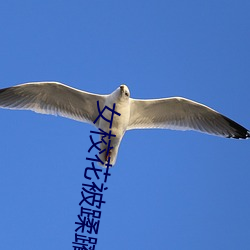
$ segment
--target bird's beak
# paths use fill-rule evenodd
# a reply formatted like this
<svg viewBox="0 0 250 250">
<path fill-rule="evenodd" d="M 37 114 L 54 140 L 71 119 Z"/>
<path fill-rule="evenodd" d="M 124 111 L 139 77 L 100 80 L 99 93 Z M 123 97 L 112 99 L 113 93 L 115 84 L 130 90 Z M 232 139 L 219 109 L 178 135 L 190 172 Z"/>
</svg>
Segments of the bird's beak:
<svg viewBox="0 0 250 250">
<path fill-rule="evenodd" d="M 124 85 L 120 85 L 121 92 L 124 92 Z"/>
</svg>

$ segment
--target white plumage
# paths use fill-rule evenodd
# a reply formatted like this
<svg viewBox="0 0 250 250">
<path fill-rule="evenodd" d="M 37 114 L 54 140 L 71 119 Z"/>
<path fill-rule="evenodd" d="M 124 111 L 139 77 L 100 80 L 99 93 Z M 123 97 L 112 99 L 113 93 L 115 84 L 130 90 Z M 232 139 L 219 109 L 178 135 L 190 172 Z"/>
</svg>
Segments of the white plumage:
<svg viewBox="0 0 250 250">
<path fill-rule="evenodd" d="M 99 101 L 101 111 L 105 105 L 112 107 L 113 103 L 116 103 L 116 111 L 122 114 L 119 116 L 114 116 L 112 131 L 117 136 L 110 141 L 113 148 L 110 152 L 105 152 L 100 154 L 100 158 L 105 164 L 110 155 L 110 162 L 113 166 L 115 163 L 120 143 L 126 130 L 155 128 L 181 130 L 194 130 L 206 133 L 229 138 L 240 138 L 245 139 L 250 137 L 250 132 L 245 128 L 214 110 L 202 104 L 180 97 L 146 100 L 134 99 L 130 98 L 130 93 L 127 85 L 122 85 L 109 95 L 100 95 L 78 90 L 57 82 L 36 82 L 23 84 L 8 88 L 0 89 L 0 108 L 33 110 L 38 113 L 47 114 L 58 115 L 79 121 L 93 124 L 99 114 L 97 108 L 97 101 Z M 109 124 L 100 118 L 95 125 L 105 131 L 109 131 Z M 105 146 L 102 142 L 101 150 L 105 149 Z M 111 113 L 104 114 L 109 117 Z"/>
</svg>

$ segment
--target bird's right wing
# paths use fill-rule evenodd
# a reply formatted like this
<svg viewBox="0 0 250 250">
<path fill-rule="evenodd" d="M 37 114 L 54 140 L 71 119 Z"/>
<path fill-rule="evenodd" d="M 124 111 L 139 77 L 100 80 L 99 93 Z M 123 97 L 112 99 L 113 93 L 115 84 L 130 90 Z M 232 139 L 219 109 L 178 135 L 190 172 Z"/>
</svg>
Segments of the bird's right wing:
<svg viewBox="0 0 250 250">
<path fill-rule="evenodd" d="M 214 110 L 202 104 L 180 97 L 172 97 L 174 98 L 169 98 L 146 100 L 130 99 L 131 106 L 130 113 L 130 121 L 127 129 L 137 129 L 160 128 L 179 130 L 194 130 L 206 133 L 225 137 L 244 138 L 250 137 L 250 132 L 245 128 Z"/>
<path fill-rule="evenodd" d="M 104 104 L 106 97 L 105 95 L 99 95 L 86 92 L 76 89 L 70 87 L 60 83 L 56 82 L 34 82 L 19 85 L 3 89 L 0 89 L 0 107 L 8 109 L 29 110 L 44 114 L 58 115 L 76 120 L 93 124 L 93 122 L 97 117 L 99 115 L 97 107 L 97 101 L 101 102 L 99 103 L 101 108 Z"/>
</svg>

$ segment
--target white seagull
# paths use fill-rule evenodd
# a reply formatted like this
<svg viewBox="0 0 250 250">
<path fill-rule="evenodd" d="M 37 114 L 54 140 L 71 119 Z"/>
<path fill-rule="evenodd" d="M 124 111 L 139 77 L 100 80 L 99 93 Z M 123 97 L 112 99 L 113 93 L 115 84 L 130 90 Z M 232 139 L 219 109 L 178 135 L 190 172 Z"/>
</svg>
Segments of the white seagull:
<svg viewBox="0 0 250 250">
<path fill-rule="evenodd" d="M 126 131 L 134 129 L 147 129 L 154 128 L 180 130 L 193 130 L 228 138 L 245 139 L 250 137 L 250 131 L 237 123 L 214 110 L 204 105 L 182 97 L 174 97 L 168 98 L 143 100 L 130 98 L 130 91 L 126 85 L 120 85 L 115 91 L 108 95 L 103 95 L 95 94 L 79 90 L 57 82 L 34 82 L 22 84 L 8 88 L 0 89 L 0 107 L 9 109 L 30 110 L 44 114 L 58 115 L 79 121 L 89 123 L 104 131 L 108 132 L 110 124 L 100 117 L 94 125 L 95 120 L 99 115 L 96 102 L 99 101 L 100 111 L 106 106 L 112 108 L 114 102 L 116 105 L 115 110 L 122 115 L 114 115 L 112 127 L 112 133 L 117 137 L 111 137 L 111 145 L 113 148 L 107 152 L 107 145 L 101 142 L 101 150 L 105 151 L 99 155 L 104 167 L 110 156 L 110 164 L 114 165 L 116 160 L 120 143 Z M 110 120 L 111 112 L 105 109 L 103 116 Z"/>
</svg>

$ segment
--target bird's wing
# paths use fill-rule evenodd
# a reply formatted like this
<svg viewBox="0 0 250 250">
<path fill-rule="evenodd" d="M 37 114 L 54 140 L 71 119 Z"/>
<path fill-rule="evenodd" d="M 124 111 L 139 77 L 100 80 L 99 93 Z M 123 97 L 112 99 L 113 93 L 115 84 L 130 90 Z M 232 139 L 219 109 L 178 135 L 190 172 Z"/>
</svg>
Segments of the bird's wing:
<svg viewBox="0 0 250 250">
<path fill-rule="evenodd" d="M 27 110 L 31 110 L 40 113 L 45 114 L 58 115 L 80 121 L 90 123 L 92 124 L 95 119 L 98 116 L 97 101 L 99 101 L 101 107 L 104 104 L 106 97 L 105 95 L 99 95 L 86 92 L 76 89 L 70 87 L 60 83 L 56 82 L 36 82 L 30 83 L 23 84 L 8 88 L 0 89 L 0 108 Z"/>
<path fill-rule="evenodd" d="M 225 137 L 242 138 L 250 137 L 250 132 L 240 125 L 228 118 L 220 114 L 216 111 L 202 104 L 180 97 L 169 98 L 146 100 L 131 99 L 130 116 L 130 120 L 127 130 L 134 129 L 161 128 L 179 130 L 194 130 L 206 133 Z"/>
</svg>

